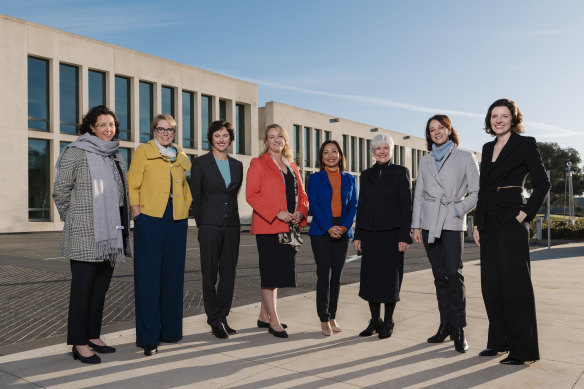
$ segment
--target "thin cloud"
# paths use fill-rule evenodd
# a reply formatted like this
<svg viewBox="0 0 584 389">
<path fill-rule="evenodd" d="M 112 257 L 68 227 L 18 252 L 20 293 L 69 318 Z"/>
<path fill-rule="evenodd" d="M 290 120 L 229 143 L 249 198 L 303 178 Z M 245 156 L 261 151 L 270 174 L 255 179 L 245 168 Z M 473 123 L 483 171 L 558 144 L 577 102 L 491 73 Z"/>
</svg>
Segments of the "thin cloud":
<svg viewBox="0 0 584 389">
<path fill-rule="evenodd" d="M 308 94 L 324 96 L 343 99 L 366 104 L 370 104 L 385 107 L 401 109 L 409 111 L 433 114 L 437 112 L 476 119 L 484 120 L 485 115 L 471 112 L 433 107 L 419 105 L 399 102 L 392 100 L 355 95 L 328 92 L 308 89 L 275 83 L 266 81 L 250 79 L 246 79 L 247 81 L 266 86 L 277 88 L 290 90 Z M 549 138 L 558 137 L 563 138 L 573 136 L 580 136 L 584 134 L 584 130 L 577 130 L 564 128 L 556 125 L 546 123 L 531 121 L 526 121 L 525 126 L 532 130 L 538 130 L 536 135 L 541 138 Z"/>
</svg>

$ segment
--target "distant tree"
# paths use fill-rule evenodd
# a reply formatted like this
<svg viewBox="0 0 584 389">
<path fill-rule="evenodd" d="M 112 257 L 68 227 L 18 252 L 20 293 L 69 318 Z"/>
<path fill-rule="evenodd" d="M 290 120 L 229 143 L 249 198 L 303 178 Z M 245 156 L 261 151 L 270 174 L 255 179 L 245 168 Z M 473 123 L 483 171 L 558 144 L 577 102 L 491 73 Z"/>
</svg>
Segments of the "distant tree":
<svg viewBox="0 0 584 389">
<path fill-rule="evenodd" d="M 538 146 L 540 151 L 545 168 L 550 171 L 552 187 L 551 190 L 552 195 L 551 200 L 553 204 L 561 205 L 564 201 L 564 194 L 566 186 L 566 169 L 568 160 L 573 163 L 571 169 L 573 173 L 572 179 L 574 195 L 579 196 L 584 193 L 584 175 L 580 165 L 582 161 L 577 150 L 570 147 L 566 148 L 562 148 L 556 143 L 538 142 Z M 528 176 L 527 188 L 531 190 L 532 186 Z"/>
</svg>

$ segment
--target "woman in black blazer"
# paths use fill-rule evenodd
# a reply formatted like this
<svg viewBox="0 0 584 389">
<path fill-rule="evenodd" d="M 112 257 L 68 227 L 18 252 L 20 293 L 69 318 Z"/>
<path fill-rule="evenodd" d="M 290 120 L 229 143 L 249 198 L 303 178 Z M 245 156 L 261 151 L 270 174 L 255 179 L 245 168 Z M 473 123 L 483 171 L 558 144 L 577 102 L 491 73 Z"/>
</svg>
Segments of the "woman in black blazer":
<svg viewBox="0 0 584 389">
<path fill-rule="evenodd" d="M 390 135 L 378 134 L 371 140 L 371 150 L 376 160 L 375 164 L 361 173 L 354 245 L 357 252 L 362 252 L 359 296 L 370 303 L 371 318 L 368 327 L 358 335 L 363 336 L 370 336 L 377 332 L 380 339 L 388 338 L 392 334 L 394 323 L 392 318 L 396 303 L 399 299 L 399 294 L 403 277 L 404 253 L 412 242 L 410 231 L 412 202 L 410 177 L 408 169 L 402 166 L 391 163 L 394 143 Z M 385 311 L 384 322 L 380 317 L 380 304 L 385 302 Z"/>
<path fill-rule="evenodd" d="M 230 123 L 221 120 L 211 123 L 208 130 L 207 138 L 212 147 L 212 151 L 195 159 L 192 170 L 191 185 L 194 215 L 199 232 L 200 256 L 203 287 L 203 299 L 208 324 L 212 327 L 212 332 L 217 338 L 224 339 L 238 332 L 228 325 L 226 318 L 229 313 L 232 303 L 240 237 L 240 222 L 237 197 L 243 181 L 243 164 L 228 155 L 228 147 L 234 139 L 234 131 Z M 220 280 L 217 285 L 217 274 Z"/>
<path fill-rule="evenodd" d="M 518 135 L 524 131 L 522 113 L 511 99 L 499 99 L 490 106 L 485 119 L 485 131 L 497 138 L 483 146 L 480 174 L 480 185 L 473 236 L 476 243 L 480 246 L 481 276 L 482 293 L 489 321 L 487 348 L 479 353 L 480 356 L 494 356 L 501 352 L 509 352 L 509 356 L 499 362 L 503 364 L 520 365 L 527 361 L 534 361 L 539 359 L 534 293 L 530 277 L 529 224 L 543 203 L 551 185 L 546 173 L 535 139 Z M 528 173 L 534 188 L 527 202 L 523 197 L 523 186 Z"/>
</svg>

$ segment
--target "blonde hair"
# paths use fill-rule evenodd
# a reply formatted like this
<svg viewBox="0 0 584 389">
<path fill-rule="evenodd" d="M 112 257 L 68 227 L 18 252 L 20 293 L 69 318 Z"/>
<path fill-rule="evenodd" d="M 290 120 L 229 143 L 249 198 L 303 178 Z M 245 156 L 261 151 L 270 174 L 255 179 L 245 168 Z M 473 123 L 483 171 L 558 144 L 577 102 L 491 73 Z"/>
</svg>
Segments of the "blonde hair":
<svg viewBox="0 0 584 389">
<path fill-rule="evenodd" d="M 283 138 L 285 142 L 282 152 L 283 157 L 290 162 L 292 161 L 292 152 L 289 143 L 289 137 L 287 132 L 281 125 L 277 124 L 271 124 L 266 127 L 264 134 L 264 142 L 265 148 L 262 154 L 263 155 L 268 152 L 269 148 L 267 143 L 269 130 L 276 129 Z"/>
<path fill-rule="evenodd" d="M 166 120 L 170 126 L 176 130 L 177 126 L 177 124 L 175 120 L 171 115 L 167 114 L 157 114 L 153 119 L 151 125 L 151 131 L 154 131 L 158 125 L 159 120 Z"/>
</svg>

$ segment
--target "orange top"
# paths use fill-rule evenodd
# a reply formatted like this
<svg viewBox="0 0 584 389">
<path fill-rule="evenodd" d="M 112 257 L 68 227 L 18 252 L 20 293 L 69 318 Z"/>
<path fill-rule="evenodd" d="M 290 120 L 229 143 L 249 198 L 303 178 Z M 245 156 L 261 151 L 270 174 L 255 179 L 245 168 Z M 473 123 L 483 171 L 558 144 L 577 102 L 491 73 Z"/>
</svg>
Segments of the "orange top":
<svg viewBox="0 0 584 389">
<path fill-rule="evenodd" d="M 342 215 L 341 187 L 341 176 L 340 171 L 337 167 L 337 171 L 330 171 L 326 166 L 325 168 L 326 172 L 332 188 L 331 208 L 333 217 L 341 217 Z"/>
</svg>

